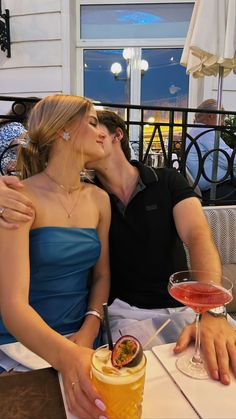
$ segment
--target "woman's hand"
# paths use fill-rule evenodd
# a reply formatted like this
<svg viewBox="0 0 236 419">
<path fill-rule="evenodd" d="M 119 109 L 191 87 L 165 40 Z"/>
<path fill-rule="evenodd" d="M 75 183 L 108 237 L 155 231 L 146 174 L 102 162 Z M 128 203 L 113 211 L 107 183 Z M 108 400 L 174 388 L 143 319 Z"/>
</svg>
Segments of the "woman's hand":
<svg viewBox="0 0 236 419">
<path fill-rule="evenodd" d="M 5 228 L 10 229 L 18 228 L 18 223 L 23 222 L 27 222 L 33 217 L 34 213 L 32 207 L 32 202 L 23 194 L 18 191 L 23 188 L 23 184 L 19 180 L 17 177 L 11 176 L 0 176 L 0 208 L 4 210 L 0 218 L 0 226 Z"/>
<path fill-rule="evenodd" d="M 86 348 L 74 345 L 73 350 L 67 351 L 62 354 L 62 367 L 59 369 L 62 375 L 66 398 L 70 412 L 80 419 L 106 419 L 105 406 L 96 390 L 93 386 L 90 377 L 91 361 L 93 350 Z"/>
<path fill-rule="evenodd" d="M 75 343 L 75 344 L 79 346 L 83 346 L 88 348 L 92 348 L 93 346 L 94 339 L 93 338 L 88 336 L 88 333 L 83 333 L 80 329 L 79 331 L 74 333 L 68 337 L 68 339 Z"/>
</svg>

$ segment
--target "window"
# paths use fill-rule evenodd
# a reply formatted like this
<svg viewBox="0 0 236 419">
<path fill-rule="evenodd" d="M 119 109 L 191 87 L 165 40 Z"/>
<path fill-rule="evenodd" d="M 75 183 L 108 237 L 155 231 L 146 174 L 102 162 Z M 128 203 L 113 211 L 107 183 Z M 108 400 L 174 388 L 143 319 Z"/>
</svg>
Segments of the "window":
<svg viewBox="0 0 236 419">
<path fill-rule="evenodd" d="M 187 32 L 188 27 L 192 12 L 193 3 L 165 3 L 163 0 L 163 3 L 138 4 L 82 5 L 80 10 L 81 20 L 81 30 L 80 37 L 83 39 L 121 39 L 166 38 L 176 38 L 185 37 Z"/>
</svg>

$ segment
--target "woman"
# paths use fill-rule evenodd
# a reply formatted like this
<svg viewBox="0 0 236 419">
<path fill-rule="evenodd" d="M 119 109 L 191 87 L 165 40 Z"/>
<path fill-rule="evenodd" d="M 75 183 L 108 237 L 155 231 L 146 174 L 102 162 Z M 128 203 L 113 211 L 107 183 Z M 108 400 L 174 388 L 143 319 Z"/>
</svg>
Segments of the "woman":
<svg viewBox="0 0 236 419">
<path fill-rule="evenodd" d="M 18 162 L 26 193 L 33 203 L 35 211 L 33 219 L 16 230 L 7 231 L 0 227 L 0 234 L 2 239 L 0 255 L 0 303 L 2 319 L 0 326 L 0 344 L 12 342 L 16 339 L 45 360 L 62 374 L 68 404 L 72 413 L 84 418 L 98 418 L 104 408 L 89 380 L 90 359 L 92 350 L 83 347 L 92 348 L 98 341 L 102 308 L 102 304 L 107 301 L 109 292 L 108 233 L 110 221 L 110 213 L 109 198 L 105 192 L 93 185 L 81 182 L 80 173 L 85 164 L 104 157 L 103 137 L 98 128 L 96 113 L 89 100 L 79 97 L 56 95 L 47 97 L 39 102 L 34 108 L 29 119 L 28 129 L 29 141 L 25 147 L 20 146 Z M 68 340 L 64 335 L 70 334 Z"/>
</svg>

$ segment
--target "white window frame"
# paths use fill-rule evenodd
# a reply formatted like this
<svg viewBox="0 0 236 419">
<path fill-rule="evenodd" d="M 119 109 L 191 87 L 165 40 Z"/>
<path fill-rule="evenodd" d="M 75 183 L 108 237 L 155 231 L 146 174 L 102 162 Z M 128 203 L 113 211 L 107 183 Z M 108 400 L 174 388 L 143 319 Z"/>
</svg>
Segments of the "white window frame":
<svg viewBox="0 0 236 419">
<path fill-rule="evenodd" d="M 80 47 L 84 48 L 85 46 L 92 47 L 106 46 L 107 48 L 108 39 L 91 39 L 87 40 L 82 38 L 80 38 L 80 6 L 87 5 L 100 5 L 135 4 L 156 4 L 185 3 L 187 4 L 192 3 L 196 0 L 136 0 L 109 0 L 111 1 L 103 0 L 76 0 L 76 14 L 77 18 L 76 20 L 79 24 L 77 24 L 76 31 L 76 47 Z M 123 48 L 127 46 L 134 47 L 138 46 L 140 47 L 157 46 L 157 39 L 150 38 L 152 39 L 147 38 L 143 40 L 140 38 L 137 46 L 137 39 L 126 39 L 118 38 L 120 39 L 109 40 L 110 46 L 114 46 L 118 48 L 121 44 Z M 167 47 L 170 43 L 173 47 L 173 39 L 175 42 L 175 47 L 183 46 L 186 38 L 158 38 L 158 47 Z"/>
<path fill-rule="evenodd" d="M 88 40 L 80 38 L 80 6 L 85 5 L 102 5 L 109 4 L 107 5 L 128 4 L 143 4 L 147 3 L 151 4 L 166 3 L 166 4 L 173 3 L 193 3 L 195 0 L 115 0 L 76 0 L 76 57 L 77 77 L 76 90 L 78 95 L 83 95 L 84 89 L 83 69 L 84 65 L 83 60 L 83 53 L 84 49 L 123 49 L 128 47 L 139 48 L 155 48 L 159 49 L 164 48 L 183 48 L 185 43 L 185 38 L 167 38 L 125 39 L 90 39 Z M 141 90 L 140 76 L 136 74 L 132 79 L 130 103 L 135 104 L 140 104 L 140 88 Z M 196 96 L 198 85 L 192 81 L 190 76 L 189 81 L 189 104 L 192 104 L 192 98 Z"/>
</svg>

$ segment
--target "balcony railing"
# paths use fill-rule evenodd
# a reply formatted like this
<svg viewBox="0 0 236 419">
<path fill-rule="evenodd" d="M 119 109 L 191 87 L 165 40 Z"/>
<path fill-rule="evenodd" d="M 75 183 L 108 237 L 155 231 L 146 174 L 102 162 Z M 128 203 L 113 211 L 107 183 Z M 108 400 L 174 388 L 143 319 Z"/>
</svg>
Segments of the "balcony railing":
<svg viewBox="0 0 236 419">
<path fill-rule="evenodd" d="M 190 180 L 191 176 L 187 167 L 186 162 L 189 154 L 193 149 L 196 151 L 198 168 L 194 178 L 191 180 L 193 188 L 197 191 L 204 205 L 217 204 L 236 204 L 236 178 L 234 172 L 234 167 L 236 171 L 236 123 L 233 125 L 204 125 L 209 131 L 219 132 L 219 136 L 226 138 L 232 149 L 232 156 L 217 148 L 213 148 L 203 156 L 197 143 L 200 137 L 193 138 L 190 134 L 191 127 L 203 127 L 201 125 L 193 123 L 195 112 L 208 113 L 207 111 L 199 110 L 192 108 L 179 108 L 144 106 L 103 103 L 95 104 L 97 107 L 113 110 L 118 113 L 126 122 L 131 144 L 136 154 L 137 159 L 142 162 L 149 165 L 169 167 L 174 167 Z M 202 196 L 198 186 L 201 177 L 210 182 L 210 185 L 217 185 L 229 179 L 235 187 L 235 192 L 228 194 L 217 199 L 215 195 L 214 187 L 211 187 L 211 197 L 206 199 Z M 213 180 L 209 174 L 205 169 L 206 161 L 211 153 L 216 156 L 216 164 L 219 156 L 224 154 L 227 164 L 223 178 Z M 16 103 L 23 103 L 27 101 L 35 102 L 35 99 L 28 98 L 4 97 L 0 96 L 0 104 L 6 101 L 13 110 Z M 222 111 L 212 111 L 210 112 L 226 116 L 226 120 L 236 121 L 236 112 Z M 10 116 L 4 115 L 0 115 L 1 118 L 20 122 L 24 120 L 24 111 L 20 115 L 15 113 Z M 4 159 L 6 156 L 6 152 L 0 155 L 1 172 L 4 173 Z"/>
</svg>

